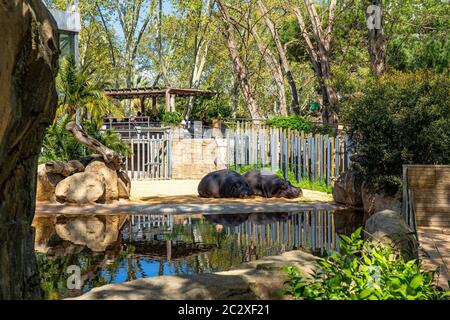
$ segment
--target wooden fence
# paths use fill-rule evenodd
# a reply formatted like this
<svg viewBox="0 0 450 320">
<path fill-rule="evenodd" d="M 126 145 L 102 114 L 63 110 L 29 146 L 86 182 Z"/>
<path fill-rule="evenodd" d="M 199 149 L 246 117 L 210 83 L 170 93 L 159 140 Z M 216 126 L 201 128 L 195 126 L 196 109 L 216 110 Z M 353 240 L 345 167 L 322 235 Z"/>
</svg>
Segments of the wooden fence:
<svg viewBox="0 0 450 320">
<path fill-rule="evenodd" d="M 332 136 L 328 135 L 314 134 L 314 135 L 289 129 L 272 128 L 267 126 L 250 124 L 238 125 L 237 129 L 226 131 L 227 147 L 227 163 L 229 168 L 237 170 L 242 166 L 268 167 L 273 173 L 281 169 L 286 179 L 289 172 L 293 173 L 297 181 L 304 179 L 309 179 L 313 181 L 323 181 L 329 186 L 333 179 L 349 167 L 351 154 L 347 137 L 343 135 Z"/>
<path fill-rule="evenodd" d="M 415 231 L 417 227 L 435 227 L 450 228 L 450 165 L 405 165 L 403 168 L 403 204 L 402 211 L 406 221 Z"/>
</svg>

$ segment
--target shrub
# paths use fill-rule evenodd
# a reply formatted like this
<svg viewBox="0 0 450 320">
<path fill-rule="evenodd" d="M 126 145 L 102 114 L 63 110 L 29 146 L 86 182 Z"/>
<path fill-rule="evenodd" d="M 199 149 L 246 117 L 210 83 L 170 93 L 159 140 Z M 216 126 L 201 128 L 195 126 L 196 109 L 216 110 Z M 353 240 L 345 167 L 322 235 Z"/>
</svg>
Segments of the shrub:
<svg viewBox="0 0 450 320">
<path fill-rule="evenodd" d="M 175 126 L 180 124 L 182 120 L 182 116 L 179 113 L 175 112 L 165 112 L 162 116 L 162 121 L 163 125 L 168 126 Z"/>
<path fill-rule="evenodd" d="M 406 73 L 396 72 L 377 79 L 371 79 L 361 94 L 356 95 L 343 103 L 343 110 L 342 117 L 351 141 L 354 156 L 353 160 L 357 163 L 365 177 L 373 183 L 375 179 L 393 182 L 399 183 L 403 164 L 450 164 L 450 108 L 448 96 L 449 92 L 450 79 L 444 75 L 438 75 L 425 71 L 419 71 L 412 73 Z M 385 179 L 378 176 L 389 177 Z"/>
<path fill-rule="evenodd" d="M 331 126 L 322 124 L 313 123 L 310 119 L 294 115 L 289 116 L 275 116 L 268 119 L 264 122 L 268 125 L 275 128 L 290 129 L 300 131 L 304 131 L 305 133 L 320 134 L 327 135 L 336 136 L 336 129 Z"/>
<path fill-rule="evenodd" d="M 278 128 L 288 129 L 292 129 L 300 131 L 311 132 L 312 128 L 312 123 L 308 120 L 302 117 L 296 116 L 275 116 L 266 120 L 266 124 L 273 127 Z"/>
<path fill-rule="evenodd" d="M 446 299 L 450 295 L 450 291 L 442 292 L 433 282 L 433 272 L 425 272 L 421 270 L 421 263 L 415 260 L 407 261 L 394 258 L 393 249 L 370 242 L 364 242 L 361 237 L 361 227 L 350 236 L 340 235 L 340 253 L 334 252 L 318 263 L 318 268 L 314 274 L 314 279 L 311 283 L 304 279 L 296 267 L 286 267 L 287 277 L 288 282 L 282 294 L 291 296 L 296 299 L 305 300 L 412 300 Z"/>
</svg>

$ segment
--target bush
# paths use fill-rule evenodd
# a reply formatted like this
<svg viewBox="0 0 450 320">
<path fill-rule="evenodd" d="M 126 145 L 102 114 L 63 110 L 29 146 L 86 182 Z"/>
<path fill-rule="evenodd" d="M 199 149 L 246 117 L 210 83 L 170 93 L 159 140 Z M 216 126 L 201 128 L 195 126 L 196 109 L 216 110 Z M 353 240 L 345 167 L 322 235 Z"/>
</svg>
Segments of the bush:
<svg viewBox="0 0 450 320">
<path fill-rule="evenodd" d="M 314 280 L 309 282 L 303 278 L 298 269 L 294 267 L 286 267 L 287 277 L 288 282 L 282 294 L 289 295 L 298 300 L 423 300 L 438 299 L 443 300 L 450 296 L 450 291 L 442 292 L 433 282 L 434 273 L 421 271 L 421 263 L 415 260 L 407 261 L 394 258 L 393 249 L 370 242 L 364 242 L 361 237 L 361 227 L 350 236 L 340 235 L 340 253 L 335 252 L 318 262 L 318 268 L 314 274 Z"/>
<path fill-rule="evenodd" d="M 180 124 L 182 120 L 182 116 L 176 112 L 165 112 L 162 116 L 162 124 L 166 126 L 176 126 Z"/>
<path fill-rule="evenodd" d="M 327 135 L 336 136 L 336 129 L 331 126 L 322 124 L 318 124 L 314 123 L 310 120 L 300 116 L 293 115 L 289 116 L 275 116 L 270 118 L 265 121 L 266 125 L 276 128 L 289 129 L 300 131 L 304 131 L 305 133 L 320 134 Z"/>
<path fill-rule="evenodd" d="M 302 117 L 296 116 L 275 116 L 266 120 L 266 124 L 268 125 L 276 128 L 291 129 L 299 131 L 311 132 L 313 126 L 311 122 L 311 121 L 308 120 Z"/>
<path fill-rule="evenodd" d="M 391 182 L 400 183 L 403 164 L 450 164 L 450 107 L 448 98 L 450 79 L 444 75 L 438 75 L 424 71 L 411 73 L 404 73 L 398 72 L 375 79 L 369 80 L 363 92 L 343 102 L 343 111 L 342 118 L 344 122 L 352 144 L 354 160 L 368 181 L 373 182 L 377 179 Z"/>
</svg>

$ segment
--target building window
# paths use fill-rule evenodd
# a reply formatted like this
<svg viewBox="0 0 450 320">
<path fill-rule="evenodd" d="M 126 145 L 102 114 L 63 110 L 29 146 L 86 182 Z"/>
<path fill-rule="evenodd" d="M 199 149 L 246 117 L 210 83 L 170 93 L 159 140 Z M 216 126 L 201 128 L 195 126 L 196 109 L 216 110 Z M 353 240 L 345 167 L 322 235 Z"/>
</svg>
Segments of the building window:
<svg viewBox="0 0 450 320">
<path fill-rule="evenodd" d="M 60 31 L 60 58 L 66 57 L 70 55 L 75 56 L 76 52 L 75 51 L 75 38 L 76 34 L 70 32 Z"/>
</svg>

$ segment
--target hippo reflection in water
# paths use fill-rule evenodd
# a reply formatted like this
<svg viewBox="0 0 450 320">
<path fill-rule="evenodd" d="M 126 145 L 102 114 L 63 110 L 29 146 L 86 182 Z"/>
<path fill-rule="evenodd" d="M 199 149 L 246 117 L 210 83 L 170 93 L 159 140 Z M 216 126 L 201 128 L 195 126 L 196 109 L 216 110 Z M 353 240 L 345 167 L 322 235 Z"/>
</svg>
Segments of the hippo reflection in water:
<svg viewBox="0 0 450 320">
<path fill-rule="evenodd" d="M 235 227 L 240 225 L 248 221 L 249 222 L 256 225 L 266 225 L 275 223 L 279 221 L 285 221 L 289 218 L 289 213 L 285 212 L 275 212 L 271 213 L 263 212 L 256 212 L 254 213 L 232 214 L 212 214 L 204 216 L 205 220 L 212 223 L 221 225 L 225 227 Z"/>
<path fill-rule="evenodd" d="M 244 178 L 250 187 L 253 194 L 264 197 L 269 198 L 275 197 L 276 198 L 290 198 L 288 199 L 296 198 L 302 196 L 302 190 L 293 186 L 289 181 L 282 179 L 269 171 L 263 170 L 254 170 L 256 171 L 249 172 L 244 175 Z"/>
<path fill-rule="evenodd" d="M 198 186 L 198 192 L 201 197 L 214 198 L 246 198 L 251 196 L 252 194 L 251 190 L 245 179 L 238 173 L 232 170 L 224 169 L 207 174 L 200 182 Z"/>
</svg>

